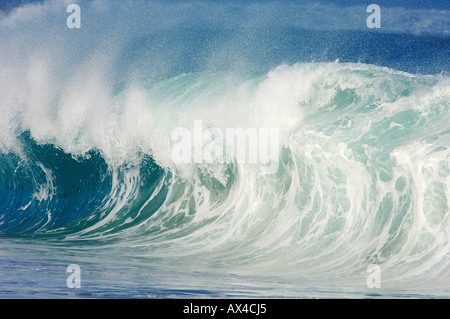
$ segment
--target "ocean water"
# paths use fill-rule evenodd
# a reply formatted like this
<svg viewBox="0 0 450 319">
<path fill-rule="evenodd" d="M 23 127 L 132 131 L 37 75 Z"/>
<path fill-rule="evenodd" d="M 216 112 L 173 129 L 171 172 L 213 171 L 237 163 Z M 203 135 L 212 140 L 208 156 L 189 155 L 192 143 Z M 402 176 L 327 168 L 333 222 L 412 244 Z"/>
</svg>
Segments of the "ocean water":
<svg viewBox="0 0 450 319">
<path fill-rule="evenodd" d="M 0 298 L 450 298 L 450 7 L 437 1 L 435 7 L 381 2 L 381 29 L 368 29 L 366 5 L 352 1 L 347 6 L 329 1 L 296 3 L 285 2 L 72 1 L 30 1 L 17 9 L 6 5 L 0 15 Z M 278 128 L 277 172 L 262 175 L 260 165 L 236 160 L 180 163 L 174 160 L 172 134 L 178 127 L 194 131 L 195 122 L 224 131 L 228 128 Z M 73 2 L 81 8 L 81 28 L 68 28 L 66 7 Z M 79 265 L 79 288 L 69 288 L 67 266 Z M 372 286 L 372 266 L 379 267 L 378 286 Z"/>
</svg>

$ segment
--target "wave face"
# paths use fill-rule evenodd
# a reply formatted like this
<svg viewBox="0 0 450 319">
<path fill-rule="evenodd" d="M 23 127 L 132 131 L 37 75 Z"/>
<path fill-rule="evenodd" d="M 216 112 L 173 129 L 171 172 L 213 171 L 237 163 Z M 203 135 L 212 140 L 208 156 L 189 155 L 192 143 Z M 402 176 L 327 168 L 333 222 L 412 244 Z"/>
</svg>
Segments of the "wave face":
<svg viewBox="0 0 450 319">
<path fill-rule="evenodd" d="M 447 65 L 436 64 L 444 73 L 427 75 L 405 71 L 420 70 L 419 60 L 408 60 L 403 71 L 389 67 L 390 55 L 384 57 L 385 67 L 359 62 L 326 61 L 335 56 L 325 56 L 322 61 L 312 62 L 319 49 L 297 58 L 298 63 L 282 63 L 274 51 L 256 68 L 242 57 L 230 63 L 231 57 L 242 45 L 238 40 L 249 30 L 219 32 L 213 27 L 180 31 L 178 21 L 170 20 L 147 29 L 134 20 L 122 28 L 126 15 L 118 15 L 116 25 L 108 14 L 112 10 L 105 2 L 97 1 L 83 9 L 83 26 L 79 31 L 41 22 L 58 15 L 65 2 L 51 2 L 22 8 L 0 19 L 2 42 L 10 41 L 7 50 L 1 55 L 0 102 L 0 237 L 4 240 L 29 241 L 62 248 L 80 247 L 101 252 L 111 249 L 110 261 L 116 258 L 147 260 L 169 269 L 250 276 L 280 276 L 292 279 L 360 278 L 370 264 L 382 265 L 384 283 L 410 282 L 443 285 L 450 283 L 450 128 L 450 80 L 445 72 Z M 238 163 L 175 163 L 171 158 L 171 132 L 180 127 L 191 129 L 196 119 L 216 128 L 277 127 L 280 131 L 279 165 L 276 174 L 263 175 L 255 165 Z M 448 50 L 448 38 L 425 39 L 427 43 L 434 42 Z M 158 3 L 150 3 L 148 13 L 156 20 Z M 87 17 L 104 11 L 106 17 L 94 22 Z M 162 10 L 184 10 L 183 5 L 170 4 Z M 304 31 L 305 39 L 317 35 L 316 30 Z M 360 50 L 352 53 L 358 61 L 366 52 Z M 39 31 L 27 29 L 31 18 Z M 194 46 L 189 36 L 201 32 Z M 155 44 L 173 44 L 153 49 Z M 129 3 L 131 9 L 143 6 Z"/>
</svg>

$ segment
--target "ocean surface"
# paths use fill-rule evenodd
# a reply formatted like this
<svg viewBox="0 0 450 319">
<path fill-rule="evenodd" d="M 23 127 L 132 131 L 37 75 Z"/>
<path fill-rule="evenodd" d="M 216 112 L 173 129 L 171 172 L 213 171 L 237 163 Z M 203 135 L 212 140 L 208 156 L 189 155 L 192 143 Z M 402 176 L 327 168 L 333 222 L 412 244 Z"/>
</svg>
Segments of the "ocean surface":
<svg viewBox="0 0 450 319">
<path fill-rule="evenodd" d="M 450 298 L 450 6 L 437 0 L 436 7 L 407 7 L 407 2 L 390 4 L 381 1 L 381 28 L 367 28 L 366 3 L 319 2 L 173 1 L 54 1 L 29 2 L 19 7 L 4 6 L 0 14 L 0 298 Z M 228 128 L 278 128 L 279 135 L 276 173 L 263 175 L 258 165 L 237 160 L 181 163 L 173 160 L 173 133 L 178 127 L 193 131 L 195 122 L 224 131 Z M 81 28 L 68 28 L 66 7 L 74 2 L 81 8 Z M 69 265 L 79 265 L 78 277 L 67 271 Z M 374 266 L 379 268 L 376 287 L 372 284 Z M 70 288 L 70 277 L 80 285 Z"/>
</svg>

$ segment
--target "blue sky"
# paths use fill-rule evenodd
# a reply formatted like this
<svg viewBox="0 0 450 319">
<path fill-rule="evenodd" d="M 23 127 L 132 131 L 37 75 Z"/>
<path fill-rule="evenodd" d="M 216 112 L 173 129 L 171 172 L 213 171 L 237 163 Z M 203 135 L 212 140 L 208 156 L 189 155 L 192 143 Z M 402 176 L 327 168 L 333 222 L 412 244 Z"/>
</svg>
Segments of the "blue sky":
<svg viewBox="0 0 450 319">
<path fill-rule="evenodd" d="M 368 5 L 372 3 L 377 4 L 382 7 L 402 7 L 410 9 L 428 8 L 441 9 L 450 9 L 450 0 L 370 0 L 366 1 L 358 0 L 322 0 L 318 2 L 327 3 L 332 3 L 341 6 L 366 5 Z"/>
<path fill-rule="evenodd" d="M 274 24 L 300 28 L 348 30 L 358 30 L 367 29 L 366 22 L 366 12 L 365 7 L 373 3 L 380 6 L 383 14 L 382 31 L 386 32 L 418 34 L 450 35 L 450 0 L 138 0 L 141 4 L 146 1 L 153 2 L 149 7 L 159 4 L 163 4 L 161 8 L 171 8 L 163 5 L 170 3 L 184 3 L 188 2 L 195 3 L 193 7 L 202 8 L 204 20 L 215 24 L 223 22 L 232 23 L 233 27 L 237 24 L 251 20 L 257 23 L 264 21 L 268 24 Z M 192 22 L 197 21 L 197 12 L 188 11 L 190 6 L 180 6 L 181 10 L 175 15 L 167 15 L 175 21 L 192 14 Z M 20 3 L 39 3 L 47 0 L 0 0 L 0 8 L 10 8 Z M 227 13 L 230 17 L 228 21 L 223 21 L 223 10 L 221 4 L 242 4 L 242 6 L 229 6 Z M 89 4 L 93 0 L 72 0 L 80 5 Z M 124 5 L 123 0 L 107 0 L 106 4 L 114 3 Z M 261 3 L 257 11 L 252 4 Z M 132 7 L 135 3 L 131 0 L 127 5 Z M 209 7 L 208 3 L 215 4 Z M 167 16 L 162 23 L 166 22 Z M 227 25 L 222 25 L 225 29 Z"/>
<path fill-rule="evenodd" d="M 450 10 L 450 0 L 319 0 L 321 1 L 305 0 L 258 0 L 252 2 L 276 2 L 274 1 L 284 2 L 301 3 L 318 2 L 342 6 L 367 5 L 374 3 L 382 7 L 402 7 L 410 9 L 428 8 L 441 9 L 445 9 Z M 41 2 L 44 0 L 0 0 L 0 5 L 5 4 L 8 6 L 12 6 L 20 3 Z M 217 2 L 251 2 L 247 0 L 206 0 L 204 1 Z M 180 1 L 182 0 L 159 0 L 162 2 L 173 2 Z"/>
</svg>

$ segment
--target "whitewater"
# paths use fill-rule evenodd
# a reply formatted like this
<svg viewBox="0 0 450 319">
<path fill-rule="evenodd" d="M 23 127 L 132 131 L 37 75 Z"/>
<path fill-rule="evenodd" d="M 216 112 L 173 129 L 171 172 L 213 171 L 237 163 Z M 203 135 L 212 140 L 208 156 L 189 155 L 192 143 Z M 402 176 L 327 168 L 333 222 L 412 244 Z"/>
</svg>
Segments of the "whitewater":
<svg viewBox="0 0 450 319">
<path fill-rule="evenodd" d="M 325 30 L 302 24 L 279 18 L 296 10 L 310 17 L 315 6 L 266 3 L 187 3 L 80 1 L 82 24 L 80 30 L 66 28 L 68 1 L 47 1 L 18 8 L 0 17 L 0 297 L 151 297 L 162 298 L 207 297 L 450 297 L 450 100 L 448 10 L 434 11 L 434 29 L 415 30 L 413 35 L 400 26 L 380 32 L 364 30 L 365 9 L 361 12 L 363 24 L 344 26 L 336 20 Z M 179 163 L 173 160 L 171 134 L 179 127 L 191 129 L 199 119 L 208 128 L 279 128 L 279 153 L 275 174 L 261 174 L 259 165 L 236 161 Z M 80 290 L 66 287 L 66 266 L 78 264 L 83 275 Z M 381 289 L 367 287 L 368 267 L 375 264 L 381 268 Z M 358 13 L 358 7 L 341 8 L 322 5 L 321 10 L 341 10 L 342 16 Z"/>
</svg>

